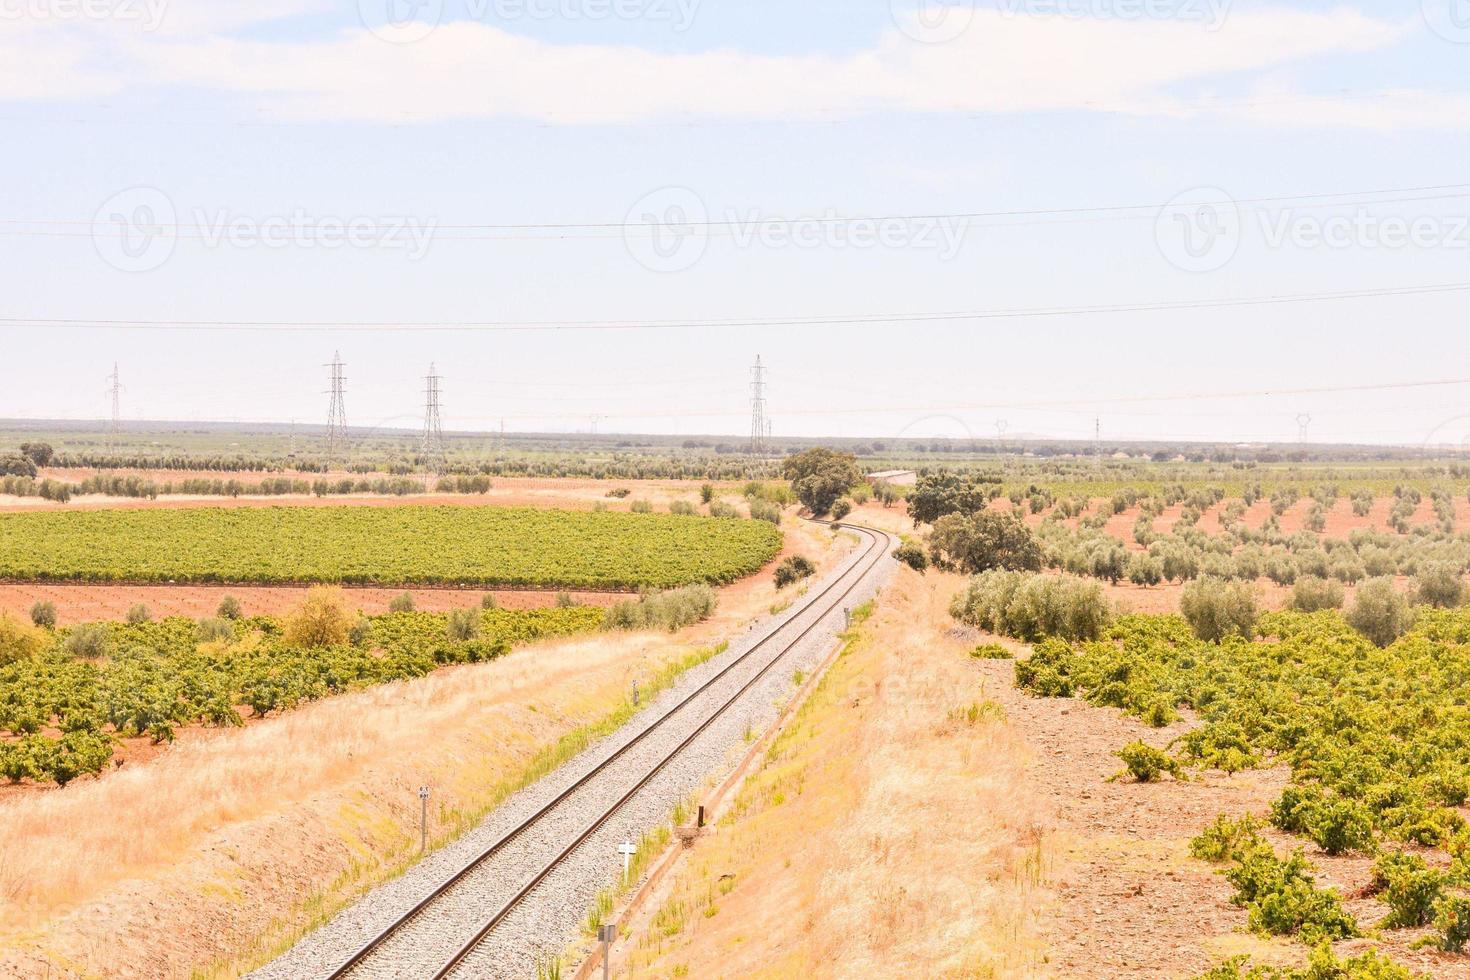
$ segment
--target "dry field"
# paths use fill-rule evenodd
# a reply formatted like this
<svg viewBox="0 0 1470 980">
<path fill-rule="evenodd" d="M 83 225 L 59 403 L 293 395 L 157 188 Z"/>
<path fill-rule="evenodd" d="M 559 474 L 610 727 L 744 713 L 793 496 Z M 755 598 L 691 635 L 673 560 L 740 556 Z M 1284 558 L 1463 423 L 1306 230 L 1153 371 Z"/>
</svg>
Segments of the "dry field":
<svg viewBox="0 0 1470 980">
<path fill-rule="evenodd" d="M 986 679 L 967 656 L 968 644 L 950 633 L 944 608 L 959 580 L 904 571 L 882 595 L 858 642 L 837 661 L 764 762 L 743 786 L 728 819 L 696 845 L 632 932 L 631 951 L 619 965 L 619 977 L 981 977 L 1035 970 L 1045 954 L 1036 929 L 1047 897 L 1042 885 L 1054 851 L 1046 799 L 1030 787 L 1025 774 L 1032 754 L 1013 730 L 989 712 Z"/>
<path fill-rule="evenodd" d="M 647 682 L 666 666 L 745 627 L 777 600 L 770 576 L 764 573 L 722 590 L 716 617 L 679 634 L 607 634 L 528 647 L 493 663 L 445 669 L 424 678 L 335 698 L 232 731 L 182 731 L 177 742 L 151 759 L 65 788 L 29 791 L 0 801 L 0 976 L 103 977 L 233 976 L 372 884 L 401 870 L 415 855 L 419 784 L 432 786 L 431 833 L 441 840 L 498 800 L 563 739 L 617 711 L 635 677 Z M 803 524 L 788 530 L 788 545 L 828 565 L 852 547 L 851 538 Z"/>
</svg>

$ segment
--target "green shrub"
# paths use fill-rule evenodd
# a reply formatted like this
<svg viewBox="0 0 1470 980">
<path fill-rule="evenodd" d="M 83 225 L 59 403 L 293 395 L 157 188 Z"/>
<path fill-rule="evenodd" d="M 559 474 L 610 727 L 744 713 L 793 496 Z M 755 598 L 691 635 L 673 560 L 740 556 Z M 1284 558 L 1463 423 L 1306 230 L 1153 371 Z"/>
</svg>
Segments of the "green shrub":
<svg viewBox="0 0 1470 980">
<path fill-rule="evenodd" d="M 131 625 L 140 625 L 146 623 L 151 622 L 152 618 L 151 613 L 147 605 L 142 603 L 136 603 L 131 606 L 126 615 L 126 622 Z"/>
<path fill-rule="evenodd" d="M 1260 821 L 1248 813 L 1235 820 L 1221 813 L 1213 823 L 1199 835 L 1191 840 L 1190 853 L 1196 858 L 1214 863 L 1222 863 L 1226 861 L 1239 859 L 1244 849 L 1264 843 L 1259 836 Z"/>
<path fill-rule="evenodd" d="M 216 611 L 216 616 L 221 619 L 234 620 L 240 619 L 242 615 L 241 607 L 239 602 L 233 595 L 226 595 L 221 600 Z"/>
<path fill-rule="evenodd" d="M 57 614 L 55 604 L 49 601 L 39 600 L 31 606 L 30 615 L 32 622 L 35 626 L 47 628 L 55 628 L 57 620 Z"/>
<path fill-rule="evenodd" d="M 740 517 L 734 506 L 719 500 L 714 500 L 709 503 L 708 508 L 709 516 L 714 518 L 731 519 Z"/>
<path fill-rule="evenodd" d="M 360 614 L 348 631 L 348 642 L 353 646 L 359 648 L 366 647 L 372 639 L 373 631 L 372 621 L 366 616 Z"/>
<path fill-rule="evenodd" d="M 715 488 L 712 484 L 706 483 L 700 487 L 700 494 L 701 502 L 707 505 L 713 502 L 716 493 Z"/>
<path fill-rule="evenodd" d="M 910 541 L 904 541 L 893 554 L 894 558 L 900 562 L 921 573 L 926 571 L 929 566 L 929 560 L 926 551 L 918 542 Z"/>
<path fill-rule="evenodd" d="M 111 632 L 106 625 L 98 623 L 76 625 L 69 631 L 63 644 L 63 648 L 69 655 L 81 659 L 97 659 L 106 655 L 111 650 Z"/>
<path fill-rule="evenodd" d="M 1244 846 L 1235 866 L 1225 872 L 1226 877 L 1236 889 L 1232 902 L 1248 909 L 1248 924 L 1253 931 L 1273 935 L 1300 934 L 1308 942 L 1347 938 L 1357 934 L 1356 924 L 1343 908 L 1336 892 L 1316 888 L 1309 875 L 1309 867 L 1299 850 L 1284 861 L 1278 859 L 1267 844 L 1259 842 Z"/>
<path fill-rule="evenodd" d="M 1112 620 L 1112 612 L 1098 582 L 1071 576 L 1061 576 L 992 570 L 973 577 L 966 589 L 955 597 L 950 606 L 951 615 L 965 623 L 983 630 L 1032 642 L 1051 636 L 1074 641 L 1098 639 Z"/>
<path fill-rule="evenodd" d="M 1371 950 L 1355 957 L 1340 960 L 1334 953 L 1330 943 L 1324 941 L 1315 946 L 1305 969 L 1260 966 L 1248 968 L 1249 958 L 1244 956 L 1233 957 L 1206 973 L 1199 976 L 1196 980 L 1415 980 L 1415 976 L 1407 969 Z"/>
<path fill-rule="evenodd" d="M 815 573 L 816 567 L 809 559 L 799 555 L 793 555 L 782 561 L 778 566 L 775 573 L 775 583 L 777 588 L 781 589 Z"/>
<path fill-rule="evenodd" d="M 403 613 L 414 612 L 416 605 L 415 600 L 412 594 L 408 592 L 404 592 L 394 597 L 389 603 L 388 608 L 389 613 Z"/>
<path fill-rule="evenodd" d="M 1416 579 L 1416 593 L 1418 601 L 1423 604 L 1444 608 L 1454 608 L 1463 604 L 1465 596 L 1465 584 L 1458 566 L 1447 562 L 1433 562 L 1423 566 Z"/>
<path fill-rule="evenodd" d="M 1153 782 L 1166 773 L 1183 782 L 1186 778 L 1179 763 L 1165 752 L 1141 741 L 1136 741 L 1127 745 L 1113 754 L 1125 763 L 1125 770 L 1110 778 L 1115 781 L 1126 775 L 1141 783 Z"/>
<path fill-rule="evenodd" d="M 475 639 L 481 634 L 482 616 L 480 610 L 460 608 L 450 611 L 447 618 L 446 631 L 447 638 L 452 642 L 465 642 Z"/>
<path fill-rule="evenodd" d="M 200 619 L 196 629 L 196 636 L 199 642 L 205 643 L 234 640 L 234 626 L 231 620 L 221 617 Z"/>
<path fill-rule="evenodd" d="M 1338 798 L 1320 803 L 1305 816 L 1307 835 L 1328 855 L 1338 855 L 1351 852 L 1371 853 L 1375 849 L 1372 813 L 1362 804 L 1353 800 Z"/>
<path fill-rule="evenodd" d="M 714 590 L 704 584 L 641 596 L 637 601 L 621 602 L 609 608 L 604 617 L 604 629 L 641 630 L 663 629 L 672 632 L 709 618 L 715 611 L 718 599 Z"/>
<path fill-rule="evenodd" d="M 653 513 L 653 506 L 650 501 L 643 499 L 632 501 L 630 508 L 631 512 L 637 514 L 649 514 Z"/>
<path fill-rule="evenodd" d="M 998 644 L 991 643 L 977 646 L 972 650 L 970 656 L 977 659 L 1002 660 L 1014 659 L 1014 654 L 1007 648 Z"/>
<path fill-rule="evenodd" d="M 1340 609 L 1344 602 L 1345 590 L 1341 581 L 1313 576 L 1299 578 L 1294 584 L 1288 606 L 1295 611 L 1309 613 L 1331 609 Z"/>
<path fill-rule="evenodd" d="M 1374 864 L 1373 890 L 1392 909 L 1381 925 L 1388 928 L 1419 927 L 1427 924 L 1434 918 L 1436 902 L 1442 897 L 1445 881 L 1444 873 L 1432 868 L 1419 856 L 1398 852 L 1390 852 L 1381 856 Z"/>
<path fill-rule="evenodd" d="M 574 596 L 567 592 L 563 591 L 557 593 L 555 600 L 555 607 L 561 609 L 575 608 L 582 605 Z"/>
<path fill-rule="evenodd" d="M 1258 613 L 1254 591 L 1249 584 L 1241 582 L 1228 582 L 1214 577 L 1194 580 L 1186 586 L 1181 597 L 1181 612 L 1199 638 L 1207 642 L 1220 642 L 1227 636 L 1238 635 L 1248 639 L 1253 637 Z"/>
<path fill-rule="evenodd" d="M 831 517 L 834 522 L 840 522 L 849 516 L 852 511 L 853 507 L 852 501 L 847 498 L 841 498 L 834 503 L 831 508 Z"/>
<path fill-rule="evenodd" d="M 40 654 L 47 644 L 48 635 L 36 628 L 14 620 L 8 614 L 0 613 L 0 667 L 20 661 L 29 660 Z"/>
<path fill-rule="evenodd" d="M 1386 647 L 1408 630 L 1412 623 L 1412 611 L 1406 598 L 1396 591 L 1392 578 L 1383 577 L 1369 580 L 1360 586 L 1354 601 L 1346 616 L 1347 621 L 1365 637 L 1379 647 Z"/>
<path fill-rule="evenodd" d="M 492 593 L 487 593 L 482 596 L 481 605 L 481 610 L 495 610 L 499 608 L 499 603 L 497 597 Z"/>
<path fill-rule="evenodd" d="M 1450 953 L 1462 953 L 1470 939 L 1470 898 L 1457 895 L 1447 895 L 1440 898 L 1434 905 L 1434 922 L 1435 934 L 1431 941 L 1438 948 Z"/>
<path fill-rule="evenodd" d="M 683 500 L 672 500 L 669 505 L 669 513 L 678 516 L 694 516 L 699 514 L 695 504 L 689 501 Z"/>
<path fill-rule="evenodd" d="M 1146 587 L 1151 587 L 1159 584 L 1163 578 L 1163 562 L 1146 553 L 1136 553 L 1129 557 L 1125 566 L 1125 570 L 1128 580 L 1133 584 Z"/>
<path fill-rule="evenodd" d="M 779 525 L 781 521 L 781 508 L 778 504 L 764 500 L 752 499 L 749 504 L 749 514 L 752 519 L 767 521 L 773 524 Z"/>
</svg>

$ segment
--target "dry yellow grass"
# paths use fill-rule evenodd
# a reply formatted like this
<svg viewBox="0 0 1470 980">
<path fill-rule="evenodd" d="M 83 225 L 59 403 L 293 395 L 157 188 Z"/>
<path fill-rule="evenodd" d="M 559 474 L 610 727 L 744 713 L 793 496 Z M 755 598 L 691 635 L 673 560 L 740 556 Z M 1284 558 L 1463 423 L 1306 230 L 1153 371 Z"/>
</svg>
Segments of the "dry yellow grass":
<svg viewBox="0 0 1470 980">
<path fill-rule="evenodd" d="M 725 589 L 715 619 L 677 635 L 611 634 L 544 644 L 491 663 L 444 670 L 419 680 L 351 694 L 235 731 L 188 732 L 157 760 L 55 791 L 18 797 L 0 806 L 0 976 L 229 976 L 276 950 L 377 881 L 400 871 L 417 856 L 418 785 L 431 785 L 430 834 L 441 840 L 461 831 L 531 775 L 578 747 L 577 733 L 617 715 L 635 677 L 647 692 L 652 678 L 738 628 L 773 601 L 774 588 L 766 575 Z M 835 562 L 831 534 L 802 526 L 788 531 L 792 548 Z"/>
<path fill-rule="evenodd" d="M 1041 803 L 1030 796 L 1022 773 L 1029 753 L 983 690 L 981 674 L 967 657 L 967 645 L 948 635 L 947 602 L 959 580 L 933 575 L 924 578 L 905 570 L 883 596 L 856 643 L 841 657 L 739 795 L 729 818 L 689 854 L 649 917 L 637 924 L 620 975 L 631 977 L 1020 977 L 1039 972 L 1042 954 L 1033 929 L 1047 898 L 1042 886 L 1053 848 Z"/>
</svg>

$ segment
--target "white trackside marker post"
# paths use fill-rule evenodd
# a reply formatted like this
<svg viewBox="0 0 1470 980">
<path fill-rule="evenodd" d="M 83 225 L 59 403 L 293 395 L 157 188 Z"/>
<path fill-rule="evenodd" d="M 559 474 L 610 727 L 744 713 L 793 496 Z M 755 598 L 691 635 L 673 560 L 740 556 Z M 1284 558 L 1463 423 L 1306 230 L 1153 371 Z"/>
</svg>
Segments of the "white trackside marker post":
<svg viewBox="0 0 1470 980">
<path fill-rule="evenodd" d="M 427 804 L 431 790 L 426 786 L 421 786 L 418 794 L 421 801 L 421 854 L 426 850 L 427 818 Z"/>
<path fill-rule="evenodd" d="M 637 846 L 629 842 L 625 842 L 618 847 L 618 852 L 623 856 L 624 870 L 624 885 L 629 880 L 631 857 L 637 852 Z"/>
</svg>

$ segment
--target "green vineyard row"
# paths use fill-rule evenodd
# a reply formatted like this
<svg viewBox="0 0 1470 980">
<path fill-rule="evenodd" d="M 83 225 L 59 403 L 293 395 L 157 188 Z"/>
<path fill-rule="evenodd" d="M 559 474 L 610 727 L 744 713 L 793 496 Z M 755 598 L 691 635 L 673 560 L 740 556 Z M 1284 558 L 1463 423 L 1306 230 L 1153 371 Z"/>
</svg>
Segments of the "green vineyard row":
<svg viewBox="0 0 1470 980">
<path fill-rule="evenodd" d="M 300 507 L 110 510 L 0 514 L 0 581 L 164 582 L 253 584 L 330 583 L 373 585 L 447 585 L 624 590 L 672 587 L 694 583 L 725 584 L 754 572 L 780 552 L 781 532 L 766 521 L 605 512 L 580 512 L 488 507 L 402 506 L 394 507 Z"/>
</svg>

